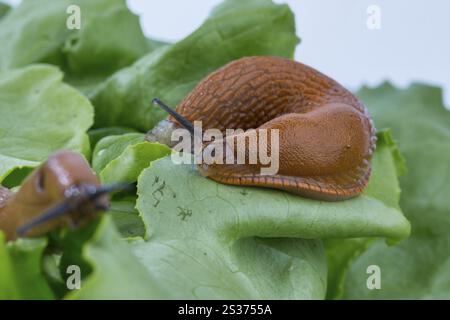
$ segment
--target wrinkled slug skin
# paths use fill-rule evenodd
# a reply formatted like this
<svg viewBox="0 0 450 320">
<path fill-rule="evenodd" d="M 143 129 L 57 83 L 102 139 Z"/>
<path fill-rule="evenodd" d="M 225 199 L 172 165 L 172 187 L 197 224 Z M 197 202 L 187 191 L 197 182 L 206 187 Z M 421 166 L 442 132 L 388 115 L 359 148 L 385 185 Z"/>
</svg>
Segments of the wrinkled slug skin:
<svg viewBox="0 0 450 320">
<path fill-rule="evenodd" d="M 279 171 L 277 175 L 261 175 L 259 171 L 260 165 L 239 165 L 235 164 L 199 165 L 200 172 L 212 179 L 225 184 L 267 187 L 286 190 L 306 197 L 329 201 L 346 199 L 359 195 L 367 184 L 370 176 L 371 169 L 370 160 L 375 148 L 376 139 L 374 126 L 366 108 L 354 95 L 333 80 L 308 66 L 291 60 L 273 57 L 248 57 L 232 62 L 208 76 L 177 106 L 176 111 L 191 121 L 202 121 L 203 129 L 216 128 L 222 130 L 229 128 L 254 129 L 279 129 L 280 136 L 279 163 Z"/>
</svg>

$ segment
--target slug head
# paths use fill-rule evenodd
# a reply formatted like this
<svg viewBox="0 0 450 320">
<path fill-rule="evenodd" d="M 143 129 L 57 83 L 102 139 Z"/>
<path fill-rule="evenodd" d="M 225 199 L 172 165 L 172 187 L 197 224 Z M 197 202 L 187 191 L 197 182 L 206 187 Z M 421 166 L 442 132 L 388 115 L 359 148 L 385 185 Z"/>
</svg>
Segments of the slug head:
<svg viewBox="0 0 450 320">
<path fill-rule="evenodd" d="M 158 142 L 173 147 L 176 143 L 176 141 L 172 141 L 171 138 L 173 130 L 177 128 L 174 122 L 167 120 L 162 120 L 151 130 L 147 134 L 145 139 L 150 142 Z M 165 111 L 170 115 L 184 128 L 189 131 L 191 135 L 194 135 L 194 128 L 193 124 L 168 106 L 160 100 L 158 98 L 154 98 L 152 102 L 153 104 L 158 106 Z"/>
<path fill-rule="evenodd" d="M 235 172 L 244 171 L 249 172 L 249 170 L 256 174 L 262 166 L 258 163 L 252 166 L 242 165 L 237 163 L 238 156 L 237 143 L 238 136 L 245 139 L 249 134 L 257 132 L 255 131 L 242 134 L 234 134 L 215 140 L 203 144 L 201 152 L 203 161 L 198 167 L 200 174 L 206 177 L 213 177 L 227 174 L 231 171 Z M 146 141 L 164 143 L 172 148 L 177 142 L 171 140 L 171 135 L 174 129 L 182 127 L 189 131 L 192 138 L 195 133 L 193 124 L 187 119 L 174 110 L 169 107 L 160 100 L 156 98 L 152 102 L 170 114 L 171 118 L 177 121 L 164 120 L 160 121 L 152 130 L 147 133 L 146 137 Z M 248 163 L 249 156 L 258 152 L 250 147 L 240 150 L 244 152 L 241 156 L 245 159 L 244 163 Z"/>
<path fill-rule="evenodd" d="M 35 236 L 43 234 L 55 228 L 67 225 L 73 227 L 83 225 L 108 208 L 109 204 L 107 193 L 110 188 L 101 187 L 99 181 L 87 162 L 81 155 L 67 151 L 61 151 L 49 157 L 47 161 L 28 176 L 17 193 L 11 198 L 8 204 L 10 215 L 15 215 L 21 221 L 16 221 L 12 224 L 20 226 L 16 231 L 19 236 Z"/>
<path fill-rule="evenodd" d="M 172 147 L 177 143 L 171 140 L 172 133 L 176 128 L 175 124 L 172 122 L 168 120 L 162 120 L 151 130 L 146 134 L 145 139 L 146 141 L 151 142 L 156 142 L 167 145 L 167 146 Z"/>
</svg>

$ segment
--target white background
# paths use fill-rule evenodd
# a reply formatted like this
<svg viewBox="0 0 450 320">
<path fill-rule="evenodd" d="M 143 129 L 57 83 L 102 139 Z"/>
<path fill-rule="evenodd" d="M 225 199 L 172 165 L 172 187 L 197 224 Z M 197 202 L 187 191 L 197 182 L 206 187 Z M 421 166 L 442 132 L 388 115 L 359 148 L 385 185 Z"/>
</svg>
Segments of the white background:
<svg viewBox="0 0 450 320">
<path fill-rule="evenodd" d="M 447 106 L 450 106 L 450 0 L 308 0 L 275 0 L 276 3 L 288 3 L 296 16 L 297 34 L 303 40 L 296 50 L 296 59 L 312 66 L 332 77 L 350 89 L 356 89 L 363 84 L 376 85 L 386 79 L 403 88 L 415 80 L 443 87 Z M 169 41 L 177 41 L 195 30 L 206 18 L 212 8 L 222 0 L 128 0 L 129 7 L 141 17 L 141 22 L 146 35 L 153 38 Z M 378 5 L 381 10 L 381 30 L 369 30 L 366 25 L 368 15 L 366 11 L 370 5 Z M 9 0 L 10 3 L 18 3 L 18 0 Z"/>
</svg>

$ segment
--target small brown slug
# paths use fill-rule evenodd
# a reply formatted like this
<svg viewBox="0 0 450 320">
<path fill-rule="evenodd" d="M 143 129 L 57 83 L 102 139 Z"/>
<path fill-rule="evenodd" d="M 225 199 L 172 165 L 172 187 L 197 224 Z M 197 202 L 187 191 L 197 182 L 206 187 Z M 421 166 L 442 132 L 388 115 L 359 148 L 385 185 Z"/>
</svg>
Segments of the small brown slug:
<svg viewBox="0 0 450 320">
<path fill-rule="evenodd" d="M 370 161 L 376 145 L 375 128 L 366 108 L 355 96 L 335 81 L 310 67 L 288 59 L 273 57 L 247 57 L 232 62 L 209 75 L 197 85 L 195 89 L 182 100 L 169 118 L 160 122 L 154 129 L 147 134 L 147 140 L 170 144 L 171 131 L 183 125 L 201 120 L 203 129 L 217 128 L 224 133 L 226 129 L 256 129 L 256 134 L 262 129 L 279 129 L 279 172 L 275 175 L 260 175 L 261 164 L 200 164 L 198 167 L 201 174 L 218 182 L 226 184 L 265 187 L 284 190 L 310 198 L 332 201 L 343 200 L 359 195 L 368 183 L 371 171 Z M 253 150 L 246 150 L 247 157 Z M 224 142 L 215 140 L 211 144 Z M 237 139 L 229 136 L 224 139 Z"/>
<path fill-rule="evenodd" d="M 0 229 L 6 236 L 6 240 L 13 240 L 20 236 L 39 236 L 55 228 L 67 225 L 72 226 L 81 226 L 108 208 L 109 202 L 107 193 L 121 186 L 101 186 L 98 179 L 84 158 L 79 154 L 68 151 L 61 151 L 52 155 L 39 167 L 32 172 L 25 180 L 16 194 L 5 188 L 0 186 Z"/>
</svg>

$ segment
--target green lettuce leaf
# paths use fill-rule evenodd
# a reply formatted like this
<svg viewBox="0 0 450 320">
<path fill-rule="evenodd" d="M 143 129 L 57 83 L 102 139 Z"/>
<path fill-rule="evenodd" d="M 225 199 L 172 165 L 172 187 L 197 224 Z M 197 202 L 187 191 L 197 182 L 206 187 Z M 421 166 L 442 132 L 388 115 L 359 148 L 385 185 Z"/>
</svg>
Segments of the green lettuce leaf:
<svg viewBox="0 0 450 320">
<path fill-rule="evenodd" d="M 324 298 L 327 285 L 327 269 L 324 249 L 321 241 L 313 239 L 332 238 L 371 237 L 380 236 L 398 240 L 408 236 L 409 224 L 399 210 L 398 201 L 399 189 L 396 172 L 404 170 L 404 164 L 388 131 L 381 131 L 378 136 L 378 147 L 373 160 L 373 177 L 364 195 L 348 201 L 333 203 L 310 200 L 278 191 L 221 185 L 202 177 L 189 165 L 174 165 L 168 157 L 155 162 L 139 176 L 137 207 L 144 222 L 144 226 L 133 211 L 134 198 L 122 203 L 121 214 L 113 217 L 123 236 L 135 239 L 129 245 L 141 264 L 159 285 L 168 289 L 174 298 L 192 299 L 213 298 L 265 298 L 312 298 L 319 299 Z M 142 144 L 153 145 L 146 142 L 139 142 L 139 133 L 104 138 L 98 145 L 106 147 L 105 156 L 98 159 L 99 163 L 107 163 L 106 159 L 119 159 L 130 148 L 143 148 Z M 144 169 L 136 162 L 132 161 L 122 167 L 120 161 L 114 171 L 120 171 L 135 163 L 134 173 Z M 124 233 L 123 225 L 132 225 L 133 233 Z M 97 298 L 107 297 L 110 293 L 99 291 Z M 116 287 L 117 297 L 122 297 L 121 289 Z M 158 156 L 148 153 L 149 162 Z M 113 161 L 98 168 L 108 167 Z M 80 295 L 85 296 L 82 289 Z"/>
<path fill-rule="evenodd" d="M 30 0 L 25 0 L 0 22 L 0 70 L 10 69 L 24 66 L 32 63 L 41 62 L 56 64 L 65 71 L 67 81 L 89 93 L 95 85 L 117 70 L 132 63 L 151 49 L 141 30 L 138 18 L 129 11 L 124 0 L 101 0 L 97 1 L 83 0 L 42 0 L 38 1 Z M 66 26 L 66 22 L 70 15 L 66 11 L 70 5 L 76 5 L 80 8 L 81 16 L 81 28 L 71 30 Z"/>
<path fill-rule="evenodd" d="M 93 167 L 103 183 L 108 183 L 125 182 L 132 183 L 136 182 L 140 173 L 149 166 L 152 161 L 164 157 L 171 153 L 171 149 L 165 145 L 154 143 L 144 142 L 144 134 L 134 133 L 106 137 L 99 142 L 96 147 L 93 154 Z M 113 216 L 113 220 L 122 236 L 126 238 L 142 237 L 145 236 L 145 227 L 142 218 L 135 208 L 136 202 L 136 196 L 131 197 L 129 196 L 124 199 L 122 198 L 112 200 L 110 211 L 107 213 Z"/>
<path fill-rule="evenodd" d="M 151 161 L 158 159 L 171 153 L 171 149 L 165 145 L 155 143 L 141 142 L 142 143 L 127 146 L 123 153 L 118 157 L 110 162 L 100 173 L 100 178 L 104 183 L 125 182 L 130 182 L 128 183 L 136 182 L 140 173 L 150 165 Z"/>
<path fill-rule="evenodd" d="M 10 11 L 11 7 L 7 4 L 6 3 L 0 2 L 0 19 L 4 16 Z"/>
<path fill-rule="evenodd" d="M 100 140 L 108 136 L 116 135 L 120 135 L 128 133 L 135 133 L 137 132 L 133 129 L 122 127 L 105 127 L 107 128 L 90 129 L 88 133 L 90 141 L 91 147 L 94 148 Z"/>
<path fill-rule="evenodd" d="M 397 171 L 402 165 L 398 158 L 387 133 L 380 133 L 379 146 L 374 159 L 374 175 L 365 196 L 339 203 L 328 203 L 309 200 L 276 191 L 226 186 L 201 177 L 188 166 L 174 166 L 168 158 L 156 162 L 140 176 L 138 188 L 138 208 L 147 223 L 151 236 L 149 240 L 133 243 L 137 255 L 151 272 L 174 288 L 181 298 L 323 298 L 325 287 L 325 264 L 321 242 L 293 238 L 314 238 L 367 236 L 406 237 L 409 231 L 409 225 L 398 210 L 398 205 L 384 189 L 398 194 Z M 379 201 L 386 207 L 381 208 L 374 204 Z M 183 270 L 176 270 L 176 265 L 183 265 Z M 386 182 L 383 186 L 378 182 L 381 178 Z"/>
<path fill-rule="evenodd" d="M 244 11 L 253 10 L 257 7 L 261 8 L 265 7 L 269 7 L 273 6 L 272 0 L 248 0 L 244 1 L 238 0 L 228 0 L 222 2 L 212 9 L 209 16 L 210 18 L 218 17 L 222 15 L 226 15 L 237 12 L 235 10 Z"/>
<path fill-rule="evenodd" d="M 0 300 L 23 299 L 54 299 L 53 291 L 49 287 L 41 269 L 42 255 L 47 243 L 44 239 L 21 239 L 17 241 L 6 244 L 2 232 L 0 232 Z"/>
<path fill-rule="evenodd" d="M 391 135 L 390 130 L 379 130 L 377 137 L 377 148 L 375 156 L 372 160 L 373 174 L 365 193 L 370 194 L 392 207 L 399 209 L 400 191 L 400 187 L 396 177 L 404 175 L 406 172 L 405 160 L 401 155 Z M 328 278 L 327 299 L 336 299 L 341 297 L 343 293 L 344 281 L 347 271 L 353 260 L 365 251 L 374 240 L 374 238 L 351 238 L 347 239 L 327 239 L 324 241 L 327 255 L 328 265 Z"/>
<path fill-rule="evenodd" d="M 127 182 L 131 183 L 136 182 L 141 171 L 149 166 L 150 162 L 163 157 L 171 153 L 171 149 L 164 144 L 144 142 L 144 134 L 134 133 L 117 136 L 110 136 L 103 139 L 98 143 L 94 151 L 93 164 L 94 170 L 98 173 L 102 183 Z"/>
<path fill-rule="evenodd" d="M 348 270 L 354 260 L 367 250 L 367 249 L 373 242 L 377 238 L 350 238 L 346 239 L 328 239 L 324 240 L 328 266 L 328 282 L 326 299 L 330 300 L 333 299 L 337 300 L 342 298 L 343 294 L 345 281 Z"/>
<path fill-rule="evenodd" d="M 154 278 L 154 275 L 150 274 L 131 251 L 129 245 L 122 240 L 109 216 L 104 216 L 89 241 L 84 244 L 81 254 L 81 258 L 89 264 L 93 268 L 88 270 L 89 275 L 82 280 L 81 285 L 81 289 L 72 291 L 65 297 L 68 299 L 152 299 L 173 298 L 173 293 L 167 290 L 167 286 Z M 84 265 L 75 259 L 69 263 L 78 263 Z M 81 268 L 82 274 L 86 268 Z M 76 236 L 72 240 L 77 240 Z"/>
<path fill-rule="evenodd" d="M 97 144 L 93 152 L 92 162 L 92 166 L 95 172 L 98 174 L 112 161 L 118 157 L 123 153 L 127 146 L 143 142 L 145 135 L 140 133 L 131 133 L 127 134 L 108 136 L 100 140 Z"/>
<path fill-rule="evenodd" d="M 235 242 L 233 246 L 233 252 L 227 251 L 222 246 L 216 253 L 214 244 L 203 243 L 185 237 L 185 244 L 181 246 L 181 242 L 175 242 L 173 248 L 171 241 L 166 242 L 137 240 L 127 243 L 121 240 L 109 216 L 105 215 L 91 238 L 84 243 L 80 256 L 64 263 L 84 265 L 80 259 L 87 262 L 93 268 L 81 267 L 82 273 L 87 269 L 88 276 L 82 280 L 81 289 L 70 292 L 66 297 L 70 299 L 171 299 L 188 298 L 192 299 L 247 298 L 269 298 L 273 297 L 292 298 L 322 298 L 326 285 L 326 263 L 321 242 L 317 240 L 248 238 Z M 253 274 L 254 283 L 250 282 L 245 274 Z M 228 260 L 233 256 L 235 263 L 228 266 Z M 195 283 L 196 287 L 190 288 Z"/>
<path fill-rule="evenodd" d="M 54 67 L 43 65 L 35 65 L 8 72 L 0 73 L 0 133 L 0 182 L 14 170 L 23 167 L 34 167 L 38 165 L 54 152 L 60 149 L 69 149 L 82 153 L 88 157 L 90 152 L 89 141 L 86 132 L 93 122 L 93 108 L 89 101 L 77 91 L 62 82 L 62 73 Z"/>
<path fill-rule="evenodd" d="M 169 45 L 170 43 L 159 40 L 153 39 L 147 39 L 147 44 L 150 49 L 150 51 L 153 51 L 159 48 Z"/>
<path fill-rule="evenodd" d="M 189 165 L 174 165 L 168 157 L 155 162 L 140 175 L 138 185 L 138 200 L 137 207 L 146 223 L 150 239 L 132 243 L 135 253 L 148 269 L 182 298 L 323 298 L 326 290 L 326 266 L 322 244 L 316 240 L 304 240 L 343 237 L 377 236 L 400 239 L 409 235 L 409 224 L 396 207 L 377 198 L 383 192 L 377 190 L 378 184 L 372 186 L 365 195 L 351 200 L 335 203 L 310 200 L 278 191 L 222 185 L 198 175 L 197 171 Z M 396 176 L 396 166 L 389 146 L 380 139 L 380 147 L 375 158 L 374 184 L 381 175 L 388 182 L 381 187 L 398 187 Z"/>
<path fill-rule="evenodd" d="M 135 209 L 137 196 L 130 197 L 130 196 L 122 199 L 111 201 L 110 210 L 106 213 L 112 217 L 113 221 L 122 237 L 128 239 L 143 238 L 145 235 L 145 226 L 142 219 L 139 214 L 139 212 Z"/>
<path fill-rule="evenodd" d="M 262 55 L 270 55 L 292 57 L 298 40 L 295 34 L 294 16 L 287 5 L 276 5 L 267 0 L 258 0 L 246 5 L 236 5 L 238 2 L 229 0 L 224 3 L 234 4 L 221 14 L 217 13 L 206 21 L 194 32 L 186 38 L 174 44 L 162 47 L 137 61 L 133 66 L 120 71 L 107 80 L 92 97 L 96 108 L 95 119 L 95 127 L 120 126 L 130 127 L 143 131 L 149 130 L 166 115 L 158 108 L 151 105 L 152 98 L 158 97 L 166 101 L 169 105 L 174 106 L 206 75 L 231 61 L 245 56 Z"/>
<path fill-rule="evenodd" d="M 351 265 L 345 284 L 345 298 L 356 299 L 415 299 L 450 298 L 450 177 L 449 173 L 450 155 L 450 113 L 444 109 L 441 89 L 415 83 L 405 90 L 397 89 L 386 83 L 377 88 L 364 88 L 359 91 L 359 96 L 369 107 L 377 124 L 391 128 L 399 144 L 400 150 L 406 159 L 409 173 L 401 178 L 402 193 L 400 204 L 412 226 L 412 233 L 410 238 L 393 247 L 389 247 L 381 241 L 376 242 Z M 365 272 L 370 265 L 379 265 L 381 273 L 381 289 L 369 290 L 365 284 L 369 275 Z"/>
</svg>

